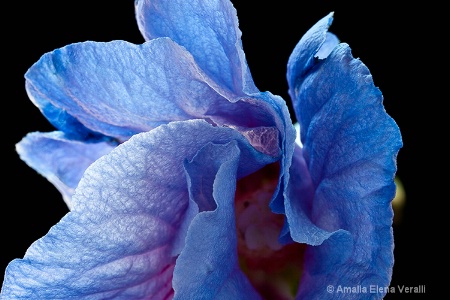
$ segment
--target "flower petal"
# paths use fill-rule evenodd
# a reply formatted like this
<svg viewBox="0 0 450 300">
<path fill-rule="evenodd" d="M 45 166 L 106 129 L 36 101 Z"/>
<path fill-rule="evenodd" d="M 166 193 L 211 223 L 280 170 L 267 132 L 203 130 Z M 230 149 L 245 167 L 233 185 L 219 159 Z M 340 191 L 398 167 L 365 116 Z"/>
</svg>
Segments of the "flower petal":
<svg viewBox="0 0 450 300">
<path fill-rule="evenodd" d="M 298 107 L 299 103 L 297 100 L 298 91 L 296 90 L 298 85 L 297 81 L 301 81 L 308 71 L 314 66 L 319 55 L 326 57 L 326 53 L 329 53 L 334 47 L 333 39 L 337 43 L 337 38 L 335 39 L 327 38 L 328 29 L 333 20 L 333 13 L 330 13 L 319 21 L 309 30 L 305 33 L 292 52 L 288 60 L 287 71 L 287 78 L 289 86 L 289 90 L 288 91 L 292 101 L 296 114 L 300 113 L 300 109 Z M 300 137 L 303 137 L 306 129 L 301 127 Z M 327 50 L 325 50 L 321 50 L 322 46 Z M 326 41 L 330 41 L 331 43 L 326 43 Z M 321 55 L 322 51 L 326 52 Z"/>
<path fill-rule="evenodd" d="M 208 144 L 196 155 L 192 161 L 186 162 L 185 167 L 190 180 L 190 191 L 191 201 L 197 203 L 202 212 L 194 218 L 187 233 L 186 246 L 178 257 L 174 272 L 174 281 L 175 299 L 192 299 L 196 298 L 207 299 L 259 299 L 258 295 L 246 277 L 240 269 L 237 256 L 237 242 L 234 209 L 234 196 L 236 188 L 237 172 L 239 164 L 248 163 L 240 157 L 240 151 L 235 141 L 224 145 L 214 144 Z M 214 202 L 214 206 L 204 204 Z"/>
<path fill-rule="evenodd" d="M 89 299 L 141 299 L 152 295 L 152 299 L 163 299 L 172 293 L 171 287 L 172 273 L 176 258 L 174 248 L 180 244 L 180 239 L 185 233 L 182 226 L 188 206 L 189 196 L 184 166 L 184 160 L 191 160 L 207 143 L 226 144 L 233 140 L 239 146 L 241 159 L 245 162 L 239 165 L 237 177 L 242 176 L 276 160 L 253 149 L 243 136 L 230 128 L 214 127 L 204 121 L 193 120 L 182 122 L 173 122 L 168 125 L 163 125 L 149 132 L 136 135 L 96 161 L 87 169 L 72 198 L 73 209 L 57 224 L 51 228 L 48 234 L 31 245 L 23 259 L 17 259 L 8 264 L 2 289 L 2 296 L 13 299 L 32 297 L 39 299 L 74 298 Z M 232 186 L 224 184 L 219 191 L 231 193 Z"/>
<path fill-rule="evenodd" d="M 222 89 L 204 75 L 188 52 L 167 38 L 160 38 L 138 46 L 122 41 L 103 43 L 88 42 L 73 44 L 43 55 L 26 73 L 26 87 L 30 97 L 52 124 L 71 138 L 80 139 L 101 139 L 102 135 L 114 137 L 122 141 L 137 133 L 150 130 L 159 125 L 173 121 L 199 118 L 210 119 L 217 123 L 247 127 L 264 126 L 273 126 L 275 122 L 272 107 L 248 96 L 242 97 L 232 94 L 224 95 Z"/>
<path fill-rule="evenodd" d="M 198 1 L 200 0 L 184 1 L 176 0 L 172 1 L 158 0 L 135 0 L 136 17 L 140 31 L 145 39 L 149 40 L 161 37 L 169 37 L 177 43 L 185 47 L 194 57 L 196 61 L 205 73 L 221 86 L 225 87 L 237 94 L 257 92 L 249 71 L 242 48 L 241 37 L 241 32 L 238 27 L 237 13 L 231 2 L 226 0 Z"/>
<path fill-rule="evenodd" d="M 221 97 L 206 84 L 191 55 L 185 50 L 166 38 L 139 45 L 135 45 L 122 41 L 115 41 L 107 43 L 88 42 L 73 44 L 43 55 L 26 73 L 26 86 L 30 97 L 43 112 L 46 117 L 59 129 L 69 134 L 83 137 L 92 131 L 124 140 L 137 133 L 149 130 L 159 125 L 171 121 L 191 119 L 202 115 L 216 99 Z"/>
<path fill-rule="evenodd" d="M 392 211 L 391 202 L 395 194 L 394 176 L 396 171 L 396 156 L 402 144 L 399 128 L 385 111 L 381 92 L 375 87 L 369 71 L 361 61 L 352 57 L 350 48 L 345 44 L 336 45 L 325 59 L 318 59 L 316 55 L 325 39 L 325 33 L 331 21 L 330 15 L 320 21 L 302 38 L 289 60 L 288 73 L 290 94 L 293 98 L 295 111 L 300 124 L 304 157 L 315 189 L 310 209 L 306 212 L 312 223 L 329 232 L 340 231 L 318 246 L 308 248 L 304 275 L 302 279 L 299 296 L 308 299 L 312 297 L 326 298 L 330 296 L 323 287 L 327 285 L 351 286 L 357 282 L 363 286 L 376 285 L 385 287 L 389 285 L 392 272 L 393 260 Z M 292 229 L 296 220 L 289 220 Z"/>
<path fill-rule="evenodd" d="M 310 177 L 308 168 L 304 159 L 302 149 L 297 146 L 294 153 L 290 170 L 289 179 L 289 183 L 286 188 L 287 196 L 285 199 L 285 213 L 287 222 L 285 224 L 280 239 L 283 243 L 288 243 L 293 240 L 300 243 L 305 243 L 309 245 L 320 245 L 325 240 L 329 238 L 334 232 L 329 232 L 319 227 L 311 221 L 310 212 L 310 208 L 313 204 L 314 188 Z"/>
<path fill-rule="evenodd" d="M 16 149 L 22 160 L 26 162 L 29 166 L 48 179 L 61 193 L 69 209 L 71 208 L 71 198 L 84 172 L 95 160 L 111 151 L 116 145 L 104 142 L 94 143 L 85 143 L 67 139 L 62 132 L 56 132 L 46 133 L 34 132 L 27 135 L 16 145 Z"/>
</svg>

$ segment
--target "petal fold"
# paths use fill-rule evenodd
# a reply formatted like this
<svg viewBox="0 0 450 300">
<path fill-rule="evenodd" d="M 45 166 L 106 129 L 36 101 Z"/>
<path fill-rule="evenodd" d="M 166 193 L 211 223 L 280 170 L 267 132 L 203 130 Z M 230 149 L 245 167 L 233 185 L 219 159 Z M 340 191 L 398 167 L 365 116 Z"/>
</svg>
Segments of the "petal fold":
<svg viewBox="0 0 450 300">
<path fill-rule="evenodd" d="M 240 163 L 240 151 L 235 141 L 224 145 L 208 144 L 196 155 L 192 161 L 186 163 L 186 169 L 191 179 L 191 201 L 196 202 L 201 207 L 205 198 L 209 198 L 209 202 L 215 201 L 215 206 L 198 214 L 193 220 L 187 234 L 185 247 L 178 258 L 174 272 L 174 281 L 175 299 L 259 299 L 258 295 L 246 277 L 240 269 L 237 257 L 237 242 L 234 209 L 234 197 L 236 188 L 237 170 Z M 201 179 L 197 178 L 200 173 Z"/>
</svg>

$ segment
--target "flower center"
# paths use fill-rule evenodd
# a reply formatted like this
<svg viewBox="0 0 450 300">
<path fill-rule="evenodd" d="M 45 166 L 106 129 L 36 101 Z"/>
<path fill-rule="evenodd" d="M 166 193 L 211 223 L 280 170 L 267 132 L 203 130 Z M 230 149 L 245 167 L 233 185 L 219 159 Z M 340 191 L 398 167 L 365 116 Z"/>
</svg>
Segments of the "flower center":
<svg viewBox="0 0 450 300">
<path fill-rule="evenodd" d="M 265 299 L 294 299 L 296 294 L 300 277 L 305 245 L 295 243 L 284 245 L 279 243 L 278 238 L 284 222 L 284 216 L 280 214 L 274 214 L 268 206 L 278 182 L 279 170 L 279 163 L 274 163 L 238 181 L 235 198 L 236 220 L 238 243 L 238 255 L 241 268 L 253 285 Z"/>
</svg>

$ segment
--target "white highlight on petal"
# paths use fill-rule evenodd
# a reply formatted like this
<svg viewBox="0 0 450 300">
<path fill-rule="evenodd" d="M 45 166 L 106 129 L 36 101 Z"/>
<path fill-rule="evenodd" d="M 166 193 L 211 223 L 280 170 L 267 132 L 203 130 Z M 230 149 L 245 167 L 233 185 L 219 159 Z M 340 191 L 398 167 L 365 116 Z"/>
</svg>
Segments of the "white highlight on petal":
<svg viewBox="0 0 450 300">
<path fill-rule="evenodd" d="M 294 125 L 294 127 L 296 130 L 296 139 L 295 141 L 298 145 L 303 146 L 303 145 L 300 138 L 300 125 L 297 121 Z"/>
</svg>

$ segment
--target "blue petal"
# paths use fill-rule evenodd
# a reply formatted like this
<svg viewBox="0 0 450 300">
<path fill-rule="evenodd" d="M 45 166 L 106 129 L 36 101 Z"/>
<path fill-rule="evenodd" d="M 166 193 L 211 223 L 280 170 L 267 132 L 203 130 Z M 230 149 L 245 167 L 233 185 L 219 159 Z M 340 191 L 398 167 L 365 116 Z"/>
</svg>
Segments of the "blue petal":
<svg viewBox="0 0 450 300">
<path fill-rule="evenodd" d="M 289 91 L 293 99 L 296 116 L 300 123 L 304 157 L 309 171 L 312 184 L 315 188 L 310 208 L 306 212 L 313 224 L 329 232 L 337 232 L 319 246 L 308 248 L 306 263 L 299 294 L 300 298 L 326 298 L 330 296 L 323 286 L 330 285 L 352 286 L 356 282 L 362 285 L 389 286 L 393 263 L 392 209 L 391 202 L 395 194 L 396 157 L 402 145 L 401 135 L 398 127 L 392 118 L 384 111 L 382 93 L 375 87 L 369 71 L 361 61 L 352 57 L 350 49 L 347 44 L 338 44 L 324 59 L 314 58 L 325 40 L 325 33 L 331 21 L 330 15 L 320 21 L 301 40 L 290 58 L 288 67 Z M 290 228 L 295 227 L 295 220 L 288 220 Z"/>
<path fill-rule="evenodd" d="M 316 58 L 322 59 L 326 58 L 331 52 L 334 48 L 335 46 L 339 44 L 339 40 L 335 34 L 328 32 L 326 34 L 325 40 L 315 55 Z"/>
<path fill-rule="evenodd" d="M 325 240 L 329 238 L 334 232 L 329 232 L 315 225 L 310 218 L 310 208 L 313 204 L 314 192 L 314 186 L 312 183 L 306 163 L 303 157 L 303 153 L 300 147 L 296 146 L 290 170 L 289 183 L 286 188 L 287 196 L 285 199 L 285 208 L 286 222 L 279 240 L 285 243 L 289 243 L 293 240 L 300 243 L 305 243 L 311 245 L 319 245 Z"/>
<path fill-rule="evenodd" d="M 98 143 L 85 143 L 67 139 L 62 132 L 56 132 L 46 133 L 34 132 L 27 135 L 16 145 L 16 149 L 22 160 L 26 162 L 29 166 L 48 179 L 61 193 L 66 204 L 71 208 L 71 198 L 83 174 L 87 167 L 100 157 L 110 152 L 116 145 L 104 142 Z"/>
<path fill-rule="evenodd" d="M 309 30 L 305 34 L 294 48 L 288 60 L 287 71 L 287 78 L 289 85 L 289 89 L 288 91 L 293 102 L 294 108 L 298 103 L 296 97 L 297 80 L 302 80 L 306 72 L 314 66 L 317 55 L 321 53 L 322 46 L 325 45 L 325 53 L 328 53 L 333 47 L 334 43 L 329 44 L 325 43 L 327 40 L 327 31 L 333 20 L 333 13 L 331 13 L 320 20 Z M 304 134 L 304 128 L 300 127 L 301 131 L 300 134 L 301 138 Z M 298 115 L 298 106 L 295 111 Z M 329 41 L 332 41 L 330 37 Z"/>
<path fill-rule="evenodd" d="M 187 233 L 186 244 L 177 261 L 174 272 L 174 281 L 175 299 L 259 299 L 258 295 L 246 277 L 240 269 L 237 257 L 237 242 L 234 209 L 234 196 L 236 187 L 237 171 L 240 161 L 245 164 L 249 162 L 240 158 L 240 151 L 235 141 L 224 145 L 208 144 L 196 155 L 192 161 L 187 162 L 185 167 L 190 180 L 190 191 L 191 201 L 196 203 L 202 212 L 194 218 Z"/>
<path fill-rule="evenodd" d="M 46 54 L 26 72 L 26 86 L 30 97 L 56 127 L 70 135 L 92 131 L 125 140 L 134 134 L 149 130 L 159 125 L 171 121 L 191 119 L 203 114 L 209 107 L 209 103 L 220 97 L 204 80 L 190 54 L 168 39 L 161 39 L 140 45 L 135 45 L 122 41 L 103 43 L 88 42 L 73 44 Z"/>
<path fill-rule="evenodd" d="M 70 138 L 83 139 L 101 134 L 117 138 L 122 141 L 137 133 L 150 130 L 159 125 L 173 121 L 200 118 L 210 119 L 217 123 L 247 127 L 264 126 L 274 126 L 273 108 L 247 96 L 240 98 L 234 94 L 227 94 L 201 72 L 190 54 L 167 38 L 161 38 L 139 46 L 121 41 L 102 43 L 89 42 L 73 44 L 46 54 L 26 72 L 26 85 L 29 96 L 51 122 Z"/>
<path fill-rule="evenodd" d="M 135 0 L 136 18 L 141 32 L 145 39 L 149 40 L 161 37 L 168 37 L 184 47 L 192 54 L 202 70 L 216 82 L 237 94 L 257 92 L 249 71 L 242 48 L 241 37 L 241 32 L 238 27 L 238 21 L 236 11 L 232 4 L 229 0 L 223 0 L 201 1 L 197 0 L 187 1 L 176 0 L 172 1 L 159 0 Z"/>
<path fill-rule="evenodd" d="M 87 169 L 72 198 L 73 209 L 57 224 L 51 228 L 48 234 L 31 245 L 23 258 L 12 261 L 7 268 L 1 296 L 10 299 L 24 298 L 49 299 L 63 298 L 96 299 L 141 299 L 146 298 L 163 299 L 172 293 L 171 284 L 176 255 L 174 248 L 179 245 L 180 237 L 185 236 L 183 224 L 189 203 L 189 195 L 184 161 L 193 159 L 200 149 L 209 144 L 227 144 L 232 141 L 240 148 L 240 163 L 236 176 L 241 178 L 276 159 L 254 150 L 244 137 L 236 131 L 228 128 L 214 127 L 204 121 L 193 120 L 182 122 L 173 122 L 168 125 L 163 125 L 149 132 L 136 135 L 96 161 Z M 223 179 L 218 190 L 228 196 L 231 192 L 232 186 Z"/>
</svg>

